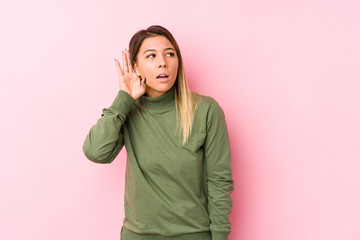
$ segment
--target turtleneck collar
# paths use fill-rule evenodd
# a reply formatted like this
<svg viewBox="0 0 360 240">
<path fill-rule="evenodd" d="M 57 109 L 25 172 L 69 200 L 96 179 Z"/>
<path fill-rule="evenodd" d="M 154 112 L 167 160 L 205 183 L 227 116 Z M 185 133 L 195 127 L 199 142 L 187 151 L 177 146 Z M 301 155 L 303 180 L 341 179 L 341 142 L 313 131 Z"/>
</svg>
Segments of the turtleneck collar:
<svg viewBox="0 0 360 240">
<path fill-rule="evenodd" d="M 141 105 L 147 109 L 154 110 L 164 110 L 169 109 L 175 106 L 175 83 L 169 90 L 162 95 L 157 97 L 151 97 L 144 95 L 140 96 L 140 101 Z"/>
</svg>

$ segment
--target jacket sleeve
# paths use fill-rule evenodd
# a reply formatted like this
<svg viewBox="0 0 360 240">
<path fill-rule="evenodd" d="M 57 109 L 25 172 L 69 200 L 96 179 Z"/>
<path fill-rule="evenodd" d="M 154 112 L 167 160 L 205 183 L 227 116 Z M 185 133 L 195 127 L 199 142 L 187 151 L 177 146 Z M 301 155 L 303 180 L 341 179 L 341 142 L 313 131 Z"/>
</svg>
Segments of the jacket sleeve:
<svg viewBox="0 0 360 240">
<path fill-rule="evenodd" d="M 230 193 L 234 191 L 234 183 L 232 178 L 231 161 L 230 145 L 228 132 L 226 124 L 224 112 L 217 102 L 214 100 L 209 107 L 207 117 L 207 134 L 204 145 L 204 150 L 207 180 L 208 209 L 210 218 L 210 228 L 212 235 L 212 240 L 227 240 L 231 231 L 230 216 L 232 208 L 232 201 Z"/>
<path fill-rule="evenodd" d="M 96 124 L 92 126 L 83 144 L 83 151 L 86 157 L 90 160 L 97 163 L 111 163 L 116 157 L 124 145 L 124 136 L 123 136 L 125 120 L 127 115 L 132 108 L 135 102 L 132 96 L 120 89 L 110 108 L 103 108 L 101 117 Z"/>
</svg>

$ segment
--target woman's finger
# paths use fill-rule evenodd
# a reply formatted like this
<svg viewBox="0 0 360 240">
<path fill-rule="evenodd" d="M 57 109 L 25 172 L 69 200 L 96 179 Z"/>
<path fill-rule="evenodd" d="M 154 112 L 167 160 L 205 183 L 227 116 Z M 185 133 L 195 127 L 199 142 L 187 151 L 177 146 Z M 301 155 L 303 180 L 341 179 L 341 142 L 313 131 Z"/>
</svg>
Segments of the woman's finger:
<svg viewBox="0 0 360 240">
<path fill-rule="evenodd" d="M 115 63 L 118 73 L 118 75 L 123 75 L 123 72 L 120 65 L 119 61 L 116 59 L 115 58 Z"/>
<path fill-rule="evenodd" d="M 123 69 L 124 69 L 123 73 L 125 74 L 129 72 L 129 70 L 127 60 L 126 52 L 124 51 L 122 51 L 122 55 Z"/>
<path fill-rule="evenodd" d="M 126 50 L 127 60 L 129 72 L 133 72 L 132 65 L 131 67 L 130 55 L 129 50 Z"/>
</svg>

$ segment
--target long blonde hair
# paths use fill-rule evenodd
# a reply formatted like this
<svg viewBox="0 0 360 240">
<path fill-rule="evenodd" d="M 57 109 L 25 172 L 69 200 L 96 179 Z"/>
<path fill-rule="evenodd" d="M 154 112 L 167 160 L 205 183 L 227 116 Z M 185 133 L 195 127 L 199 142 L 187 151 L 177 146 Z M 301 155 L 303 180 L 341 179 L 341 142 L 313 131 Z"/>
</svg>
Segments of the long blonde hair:
<svg viewBox="0 0 360 240">
<path fill-rule="evenodd" d="M 187 83 L 182 59 L 180 50 L 178 45 L 176 41 L 170 32 L 165 28 L 158 25 L 154 25 L 149 27 L 145 30 L 141 30 L 134 34 L 129 43 L 129 49 L 132 68 L 134 69 L 134 64 L 137 60 L 137 55 L 142 43 L 146 38 L 154 36 L 161 35 L 167 38 L 175 48 L 178 58 L 178 67 L 177 78 L 175 82 L 175 102 L 176 108 L 177 126 L 177 130 L 181 130 L 184 145 L 187 142 L 192 133 L 192 129 L 194 114 L 200 95 L 192 93 Z"/>
</svg>

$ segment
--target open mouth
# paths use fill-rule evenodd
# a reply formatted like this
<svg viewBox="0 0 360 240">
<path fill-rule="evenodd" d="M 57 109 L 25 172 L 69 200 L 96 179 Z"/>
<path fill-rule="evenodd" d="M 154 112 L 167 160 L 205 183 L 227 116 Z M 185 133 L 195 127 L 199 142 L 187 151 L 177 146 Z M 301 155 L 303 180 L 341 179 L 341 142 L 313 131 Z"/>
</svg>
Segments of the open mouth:
<svg viewBox="0 0 360 240">
<path fill-rule="evenodd" d="M 164 79 L 169 77 L 169 76 L 165 74 L 161 74 L 156 77 L 158 79 Z"/>
</svg>

